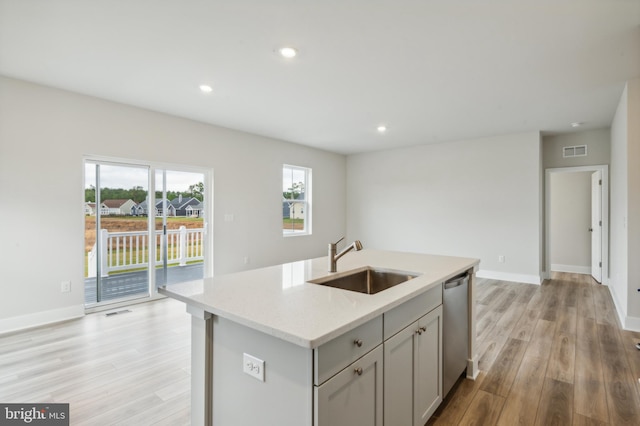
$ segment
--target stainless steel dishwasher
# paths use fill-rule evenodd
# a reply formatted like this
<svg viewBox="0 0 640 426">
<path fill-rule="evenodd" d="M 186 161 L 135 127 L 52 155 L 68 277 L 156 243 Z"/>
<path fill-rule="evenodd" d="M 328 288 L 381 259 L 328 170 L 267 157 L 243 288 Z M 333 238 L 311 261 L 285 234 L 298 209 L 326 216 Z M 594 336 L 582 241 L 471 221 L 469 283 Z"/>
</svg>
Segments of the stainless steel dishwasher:
<svg viewBox="0 0 640 426">
<path fill-rule="evenodd" d="M 460 376 L 466 369 L 467 365 L 468 347 L 468 288 L 469 276 L 465 273 L 449 279 L 443 284 L 443 399 L 447 395 Z"/>
</svg>

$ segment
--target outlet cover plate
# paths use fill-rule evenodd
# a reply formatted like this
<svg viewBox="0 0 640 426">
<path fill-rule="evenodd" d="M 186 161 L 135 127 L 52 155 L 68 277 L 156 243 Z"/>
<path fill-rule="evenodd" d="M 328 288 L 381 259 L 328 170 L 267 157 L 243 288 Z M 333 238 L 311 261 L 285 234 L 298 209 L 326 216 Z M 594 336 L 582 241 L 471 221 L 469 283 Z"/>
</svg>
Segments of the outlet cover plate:
<svg viewBox="0 0 640 426">
<path fill-rule="evenodd" d="M 253 377 L 254 378 L 263 382 L 265 382 L 264 361 L 257 358 L 249 354 L 243 353 L 243 372 Z"/>
</svg>

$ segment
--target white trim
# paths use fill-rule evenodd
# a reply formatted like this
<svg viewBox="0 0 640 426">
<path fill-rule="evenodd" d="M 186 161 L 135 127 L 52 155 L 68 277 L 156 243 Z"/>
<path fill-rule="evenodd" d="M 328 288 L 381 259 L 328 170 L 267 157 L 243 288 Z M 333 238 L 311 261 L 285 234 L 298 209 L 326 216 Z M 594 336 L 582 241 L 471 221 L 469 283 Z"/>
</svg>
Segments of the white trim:
<svg viewBox="0 0 640 426">
<path fill-rule="evenodd" d="M 522 283 L 535 284 L 540 285 L 542 282 L 542 278 L 537 275 L 517 274 L 497 271 L 482 270 L 476 271 L 476 276 L 479 278 L 493 279 L 503 281 L 515 282 Z"/>
<path fill-rule="evenodd" d="M 627 316 L 623 328 L 630 331 L 640 332 L 640 317 L 635 317 Z"/>
<path fill-rule="evenodd" d="M 545 270 L 542 275 L 546 278 L 549 278 L 551 269 L 550 258 L 550 211 L 551 175 L 557 173 L 588 172 L 602 171 L 602 243 L 601 247 L 602 253 L 602 283 L 609 283 L 609 178 L 608 165 L 593 165 L 591 166 L 583 166 L 545 169 L 545 211 L 544 215 L 545 257 L 544 262 Z M 590 276 L 591 271 L 587 272 Z"/>
<path fill-rule="evenodd" d="M 84 305 L 80 304 L 67 307 L 24 315 L 11 317 L 4 319 L 0 319 L 0 335 L 40 326 L 82 317 L 85 316 Z"/>
<path fill-rule="evenodd" d="M 627 316 L 623 305 L 621 305 L 615 292 L 614 287 L 607 285 L 608 288 L 613 300 L 614 304 L 616 308 L 616 312 L 620 323 L 625 330 L 640 332 L 640 318 L 638 317 Z"/>
<path fill-rule="evenodd" d="M 591 267 L 589 266 L 567 265 L 559 264 L 551 264 L 551 272 L 560 272 L 573 273 L 591 275 Z"/>
<path fill-rule="evenodd" d="M 282 233 L 284 237 L 307 236 L 312 235 L 312 167 L 298 166 L 285 163 L 283 166 L 283 173 L 285 168 L 287 169 L 296 170 L 304 172 L 304 186 L 305 184 L 304 192 L 305 196 L 304 200 L 296 201 L 298 200 L 287 200 L 283 198 L 284 202 L 293 201 L 297 203 L 305 204 L 304 211 L 304 230 L 288 230 L 283 228 Z M 290 219 L 292 217 L 291 206 L 290 207 Z"/>
</svg>

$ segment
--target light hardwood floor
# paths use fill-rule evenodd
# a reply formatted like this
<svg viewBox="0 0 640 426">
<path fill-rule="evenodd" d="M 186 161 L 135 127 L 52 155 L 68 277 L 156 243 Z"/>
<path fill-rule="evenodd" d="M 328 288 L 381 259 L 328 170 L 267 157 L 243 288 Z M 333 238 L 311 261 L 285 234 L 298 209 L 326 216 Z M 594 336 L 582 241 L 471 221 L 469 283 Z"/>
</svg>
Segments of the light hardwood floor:
<svg viewBox="0 0 640 426">
<path fill-rule="evenodd" d="M 587 275 L 559 274 L 541 286 L 478 279 L 478 339 L 481 373 L 477 381 L 461 380 L 428 424 L 527 425 L 640 425 L 640 352 L 634 346 L 640 339 L 640 334 L 621 330 L 607 288 L 594 283 Z M 190 320 L 182 303 L 168 299 L 129 307 L 130 312 L 107 317 L 104 313 L 91 314 L 81 319 L 0 337 L 0 402 L 70 402 L 71 425 L 189 425 L 189 361 L 190 357 L 189 338 Z"/>
<path fill-rule="evenodd" d="M 607 287 L 598 284 L 586 275 L 559 273 L 539 286 L 478 279 L 477 329 L 478 335 L 480 377 L 475 381 L 461 380 L 427 424 L 444 425 L 640 425 L 640 352 L 634 346 L 640 339 L 640 334 L 622 330 L 618 323 L 613 303 Z"/>
<path fill-rule="evenodd" d="M 131 310 L 131 312 L 106 317 L 105 312 L 91 314 L 80 319 L 0 337 L 0 402 L 30 403 L 49 402 L 69 403 L 71 425 L 190 425 L 190 316 L 186 313 L 184 304 L 171 299 L 167 299 L 117 309 L 113 311 Z"/>
</svg>

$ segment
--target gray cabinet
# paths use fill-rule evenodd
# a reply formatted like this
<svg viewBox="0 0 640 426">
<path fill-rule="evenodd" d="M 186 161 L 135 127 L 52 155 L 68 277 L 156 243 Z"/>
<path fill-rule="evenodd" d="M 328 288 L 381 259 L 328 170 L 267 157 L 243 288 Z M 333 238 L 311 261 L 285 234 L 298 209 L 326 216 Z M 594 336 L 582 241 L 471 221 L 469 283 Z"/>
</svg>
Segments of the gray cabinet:
<svg viewBox="0 0 640 426">
<path fill-rule="evenodd" d="M 315 412 L 314 426 L 352 426 L 356 425 L 383 426 L 383 350 L 381 344 L 373 350 L 351 364 L 334 376 L 319 386 L 314 386 Z"/>
<path fill-rule="evenodd" d="M 418 320 L 418 328 L 423 334 L 418 334 L 417 353 L 414 365 L 414 405 L 415 409 L 414 418 L 414 425 L 424 425 L 442 401 L 442 374 L 443 370 L 442 355 L 442 305 Z"/>
<path fill-rule="evenodd" d="M 384 419 L 386 425 L 403 426 L 423 426 L 442 401 L 442 306 L 438 306 L 391 337 L 384 341 Z"/>
</svg>

